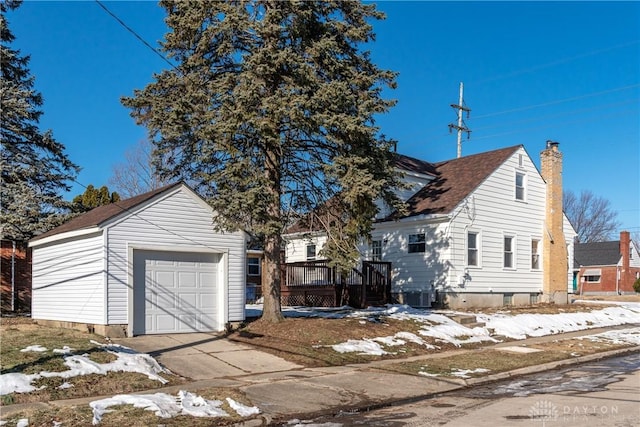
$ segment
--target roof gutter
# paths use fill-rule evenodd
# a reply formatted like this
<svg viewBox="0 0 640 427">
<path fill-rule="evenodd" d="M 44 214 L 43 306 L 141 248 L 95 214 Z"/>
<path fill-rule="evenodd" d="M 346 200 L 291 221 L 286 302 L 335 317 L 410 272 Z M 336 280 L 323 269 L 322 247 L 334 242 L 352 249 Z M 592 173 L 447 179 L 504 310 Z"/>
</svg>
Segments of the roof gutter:
<svg viewBox="0 0 640 427">
<path fill-rule="evenodd" d="M 54 242 L 60 240 L 78 237 L 95 233 L 99 232 L 103 229 L 97 226 L 93 226 L 93 227 L 77 230 L 51 235 L 41 239 L 35 238 L 29 241 L 28 247 L 35 247 L 45 245 L 49 243 Z"/>
</svg>

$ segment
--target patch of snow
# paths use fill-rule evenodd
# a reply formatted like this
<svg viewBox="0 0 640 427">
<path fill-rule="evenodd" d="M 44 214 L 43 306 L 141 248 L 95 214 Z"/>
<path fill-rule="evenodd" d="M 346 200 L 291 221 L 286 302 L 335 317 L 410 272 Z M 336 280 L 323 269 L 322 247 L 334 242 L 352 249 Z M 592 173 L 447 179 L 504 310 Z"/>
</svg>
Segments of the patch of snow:
<svg viewBox="0 0 640 427">
<path fill-rule="evenodd" d="M 74 387 L 74 385 L 68 382 L 64 382 L 64 383 L 57 387 L 57 389 L 66 389 Z"/>
<path fill-rule="evenodd" d="M 430 373 L 423 371 L 419 371 L 418 374 L 423 376 L 432 377 L 438 377 L 441 375 L 437 374 Z"/>
<path fill-rule="evenodd" d="M 8 373 L 0 375 L 0 395 L 4 395 L 12 393 L 28 393 L 42 388 L 37 388 L 30 383 L 41 377 L 37 374 Z"/>
<path fill-rule="evenodd" d="M 469 374 L 478 373 L 483 373 L 490 372 L 490 370 L 483 368 L 477 368 L 472 370 L 464 369 L 454 369 L 456 368 L 452 369 L 451 375 L 462 378 L 470 378 Z"/>
<path fill-rule="evenodd" d="M 640 327 L 632 328 L 608 331 L 602 333 L 575 338 L 580 340 L 585 339 L 595 342 L 609 342 L 613 344 L 625 344 L 640 345 Z"/>
<path fill-rule="evenodd" d="M 16 427 L 28 427 L 29 425 L 29 420 L 26 418 L 21 418 L 23 419 L 19 419 L 16 424 Z"/>
<path fill-rule="evenodd" d="M 108 372 L 132 372 L 144 374 L 149 378 L 165 384 L 169 381 L 163 378 L 158 374 L 170 372 L 159 365 L 155 359 L 147 354 L 139 353 L 127 347 L 113 344 L 103 344 L 90 341 L 118 357 L 115 361 L 104 364 L 97 363 L 89 359 L 88 355 L 76 355 L 64 356 L 64 364 L 70 368 L 66 371 L 58 372 L 51 372 L 43 371 L 38 374 L 30 374 L 12 373 L 0 375 L 0 396 L 14 392 L 21 393 L 27 393 L 37 390 L 31 383 L 41 377 L 58 377 L 66 379 L 81 375 L 98 374 L 104 375 Z"/>
<path fill-rule="evenodd" d="M 334 350 L 340 353 L 356 352 L 360 355 L 374 355 L 378 356 L 381 355 L 388 354 L 379 344 L 369 339 L 362 340 L 349 340 L 346 342 L 331 346 Z"/>
<path fill-rule="evenodd" d="M 5 425 L 9 422 L 8 421 L 2 420 L 0 420 L 0 426 Z"/>
<path fill-rule="evenodd" d="M 239 416 L 246 417 L 259 414 L 260 410 L 258 407 L 254 406 L 249 407 L 238 402 L 232 399 L 227 397 L 226 400 L 231 407 Z"/>
<path fill-rule="evenodd" d="M 230 415 L 221 409 L 222 401 L 218 400 L 207 400 L 198 395 L 185 391 L 180 390 L 176 396 L 169 395 L 164 393 L 159 393 L 144 395 L 117 395 L 113 397 L 91 402 L 90 405 L 93 411 L 93 419 L 92 423 L 96 425 L 100 423 L 105 413 L 112 412 L 109 407 L 117 405 L 132 405 L 136 408 L 140 408 L 154 412 L 156 416 L 163 418 L 170 418 L 179 415 L 187 415 L 199 417 L 226 417 Z"/>
<path fill-rule="evenodd" d="M 20 350 L 22 352 L 45 352 L 48 350 L 47 348 L 40 345 L 32 345 Z"/>
<path fill-rule="evenodd" d="M 495 348 L 495 350 L 500 351 L 510 352 L 517 353 L 531 353 L 543 351 L 539 349 L 520 346 L 508 346 L 506 347 L 501 347 Z"/>
<path fill-rule="evenodd" d="M 60 354 L 70 354 L 76 350 L 65 345 L 62 349 L 53 349 L 53 353 Z"/>
</svg>

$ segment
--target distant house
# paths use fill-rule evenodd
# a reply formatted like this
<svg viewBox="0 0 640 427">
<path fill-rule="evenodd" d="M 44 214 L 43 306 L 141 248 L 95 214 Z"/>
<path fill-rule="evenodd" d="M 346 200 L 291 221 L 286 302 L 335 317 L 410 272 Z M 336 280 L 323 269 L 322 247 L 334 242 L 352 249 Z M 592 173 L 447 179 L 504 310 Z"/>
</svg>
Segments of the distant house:
<svg viewBox="0 0 640 427">
<path fill-rule="evenodd" d="M 432 163 L 397 154 L 396 166 L 403 174 L 410 188 L 398 191 L 398 196 L 408 204 L 408 214 L 399 218 L 392 212 L 382 210 L 376 220 L 371 242 L 361 244 L 362 260 L 379 260 L 392 262 L 392 291 L 398 301 L 417 306 L 428 306 L 437 293 L 438 301 L 453 308 L 526 304 L 542 301 L 566 303 L 572 287 L 573 243 L 576 233 L 562 211 L 562 156 L 556 143 L 549 142 L 541 154 L 541 172 L 537 169 L 523 146 L 516 146 L 436 163 Z M 317 260 L 327 237 L 318 225 L 300 220 L 284 234 L 286 262 Z"/>
<path fill-rule="evenodd" d="M 27 242 L 2 239 L 0 249 L 0 286 L 1 310 L 3 314 L 10 313 L 29 313 L 31 309 L 31 250 L 28 246 Z"/>
<path fill-rule="evenodd" d="M 587 295 L 592 294 L 627 294 L 634 293 L 633 284 L 636 279 L 640 277 L 640 258 L 638 247 L 631 239 L 629 231 L 621 231 L 619 240 L 615 241 L 584 243 L 575 244 L 574 272 L 576 287 L 579 293 Z"/>
<path fill-rule="evenodd" d="M 223 331 L 227 323 L 244 320 L 247 236 L 245 232 L 225 233 L 214 231 L 212 225 L 213 211 L 209 205 L 184 184 L 177 183 L 119 202 L 99 207 L 31 240 L 29 244 L 33 252 L 32 317 L 42 323 L 79 328 L 110 336 L 125 336 L 187 332 Z"/>
</svg>

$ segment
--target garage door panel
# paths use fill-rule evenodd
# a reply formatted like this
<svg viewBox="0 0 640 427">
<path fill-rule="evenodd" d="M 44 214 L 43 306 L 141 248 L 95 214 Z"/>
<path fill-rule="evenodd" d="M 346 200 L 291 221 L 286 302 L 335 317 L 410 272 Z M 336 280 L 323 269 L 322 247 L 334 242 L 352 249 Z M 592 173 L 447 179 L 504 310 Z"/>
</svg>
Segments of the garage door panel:
<svg viewBox="0 0 640 427">
<path fill-rule="evenodd" d="M 219 330 L 217 311 L 218 262 L 221 257 L 212 254 L 171 252 L 137 251 L 134 255 L 134 269 L 143 268 L 143 272 L 133 273 L 137 283 L 143 276 L 144 290 L 135 292 L 134 310 L 144 310 L 144 313 L 135 314 L 134 329 L 138 333 L 154 334 L 159 333 L 211 331 Z M 143 318 L 145 323 L 144 327 L 137 325 Z M 134 289 L 138 286 L 134 282 Z"/>
<path fill-rule="evenodd" d="M 179 288 L 194 288 L 198 286 L 198 275 L 196 271 L 190 272 L 182 271 L 178 271 L 178 279 L 177 283 Z M 201 266 L 196 268 L 202 268 Z"/>
</svg>

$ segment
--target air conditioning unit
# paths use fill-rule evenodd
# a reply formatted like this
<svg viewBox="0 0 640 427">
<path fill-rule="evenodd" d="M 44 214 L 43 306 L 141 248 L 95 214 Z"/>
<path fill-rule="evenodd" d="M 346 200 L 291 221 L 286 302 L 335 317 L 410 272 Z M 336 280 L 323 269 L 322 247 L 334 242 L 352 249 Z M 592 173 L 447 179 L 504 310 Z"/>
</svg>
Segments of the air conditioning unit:
<svg viewBox="0 0 640 427">
<path fill-rule="evenodd" d="M 432 303 L 431 298 L 431 293 L 426 291 L 420 290 L 415 290 L 413 291 L 408 291 L 402 292 L 403 299 L 403 303 L 412 307 L 421 308 L 430 308 Z"/>
</svg>

